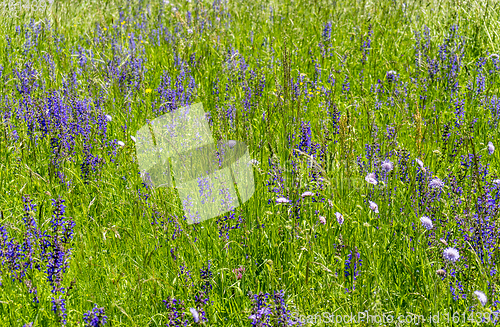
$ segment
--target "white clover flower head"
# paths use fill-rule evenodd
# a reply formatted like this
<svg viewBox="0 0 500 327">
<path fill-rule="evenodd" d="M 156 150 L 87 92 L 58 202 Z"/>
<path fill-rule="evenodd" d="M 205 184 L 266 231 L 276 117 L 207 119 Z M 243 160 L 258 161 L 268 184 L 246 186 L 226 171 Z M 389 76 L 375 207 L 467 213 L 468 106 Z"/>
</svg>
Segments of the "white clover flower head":
<svg viewBox="0 0 500 327">
<path fill-rule="evenodd" d="M 124 142 L 121 141 L 117 141 L 117 144 L 122 147 L 125 145 Z"/>
<path fill-rule="evenodd" d="M 374 202 L 370 200 L 369 201 L 369 205 L 370 209 L 376 213 L 379 213 L 378 205 Z"/>
<path fill-rule="evenodd" d="M 428 186 L 432 189 L 435 188 L 440 188 L 444 187 L 444 182 L 442 181 L 438 178 L 435 178 L 430 181 Z"/>
<path fill-rule="evenodd" d="M 192 34 L 193 32 L 194 31 L 190 28 L 187 30 L 188 34 Z"/>
<path fill-rule="evenodd" d="M 492 59 L 497 59 L 497 61 L 500 57 L 498 54 L 491 54 L 490 57 Z"/>
<path fill-rule="evenodd" d="M 488 144 L 488 151 L 491 156 L 494 153 L 495 147 L 491 141 Z"/>
<path fill-rule="evenodd" d="M 492 181 L 492 183 L 497 185 L 500 186 L 500 179 L 496 179 Z"/>
<path fill-rule="evenodd" d="M 370 173 L 365 177 L 365 181 L 371 184 L 376 185 L 378 184 L 378 180 L 377 182 L 375 173 Z"/>
<path fill-rule="evenodd" d="M 105 118 L 108 122 L 111 122 L 112 121 L 112 117 L 108 114 L 107 115 L 106 113 Z"/>
<path fill-rule="evenodd" d="M 394 165 L 391 161 L 387 160 L 383 162 L 381 166 L 382 170 L 387 173 L 393 170 L 394 169 Z"/>
<path fill-rule="evenodd" d="M 291 201 L 283 197 L 279 197 L 281 198 L 277 198 L 276 201 L 278 203 L 288 203 Z"/>
<path fill-rule="evenodd" d="M 422 216 L 420 219 L 420 220 L 422 224 L 426 229 L 431 230 L 433 228 L 433 224 L 431 219 L 430 218 L 426 216 Z"/>
<path fill-rule="evenodd" d="M 475 291 L 474 293 L 477 297 L 479 301 L 482 305 L 483 306 L 485 306 L 487 302 L 487 298 L 484 292 L 480 291 Z"/>
<path fill-rule="evenodd" d="M 134 136 L 130 136 L 133 142 L 135 143 L 136 142 L 136 138 Z"/>
<path fill-rule="evenodd" d="M 457 261 L 460 257 L 459 252 L 457 249 L 450 247 L 443 251 L 443 258 L 447 260 L 453 262 Z"/>
<path fill-rule="evenodd" d="M 338 212 L 335 213 L 338 223 L 341 225 L 342 225 L 344 221 L 344 218 L 342 214 Z"/>
<path fill-rule="evenodd" d="M 300 196 L 305 197 L 314 196 L 315 194 L 313 192 L 307 191 L 301 194 L 303 195 Z"/>
<path fill-rule="evenodd" d="M 319 216 L 319 220 L 321 224 L 325 225 L 326 223 L 326 218 L 323 216 Z"/>
</svg>

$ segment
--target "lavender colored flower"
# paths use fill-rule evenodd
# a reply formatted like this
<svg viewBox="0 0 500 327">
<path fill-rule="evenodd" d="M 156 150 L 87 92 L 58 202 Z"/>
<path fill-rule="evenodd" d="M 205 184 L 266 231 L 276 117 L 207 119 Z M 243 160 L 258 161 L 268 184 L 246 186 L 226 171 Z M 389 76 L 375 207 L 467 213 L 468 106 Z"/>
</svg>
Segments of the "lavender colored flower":
<svg viewBox="0 0 500 327">
<path fill-rule="evenodd" d="M 326 224 L 326 218 L 323 216 L 319 216 L 319 222 L 324 225 Z"/>
<path fill-rule="evenodd" d="M 378 184 L 378 180 L 377 182 L 375 173 L 370 173 L 365 177 L 365 181 L 371 184 L 376 185 Z"/>
<path fill-rule="evenodd" d="M 475 291 L 474 293 L 477 297 L 479 301 L 482 305 L 483 306 L 485 306 L 487 302 L 487 298 L 484 292 L 480 291 Z"/>
<path fill-rule="evenodd" d="M 130 136 L 130 137 L 135 144 L 136 142 L 136 138 L 134 136 Z"/>
<path fill-rule="evenodd" d="M 189 310 L 191 313 L 193 317 L 195 323 L 199 323 L 200 321 L 200 319 L 198 311 L 194 308 L 189 308 Z"/>
<path fill-rule="evenodd" d="M 124 142 L 120 141 L 117 141 L 117 144 L 122 147 L 125 146 Z"/>
<path fill-rule="evenodd" d="M 434 188 L 442 188 L 444 186 L 444 182 L 442 181 L 438 178 L 433 178 L 429 183 L 429 188 L 433 189 Z"/>
<path fill-rule="evenodd" d="M 344 218 L 342 214 L 338 212 L 335 213 L 338 223 L 341 225 L 342 225 L 344 221 Z"/>
<path fill-rule="evenodd" d="M 492 142 L 490 141 L 488 144 L 488 151 L 491 156 L 494 152 L 495 148 Z"/>
<path fill-rule="evenodd" d="M 394 169 L 394 165 L 391 161 L 387 160 L 383 162 L 381 166 L 382 170 L 387 173 L 393 170 Z"/>
<path fill-rule="evenodd" d="M 301 194 L 303 195 L 300 196 L 305 197 L 314 196 L 314 193 L 309 191 L 307 191 Z"/>
<path fill-rule="evenodd" d="M 449 247 L 443 251 L 443 256 L 446 260 L 454 262 L 458 260 L 460 256 L 459 253 L 459 251 L 454 248 Z"/>
<path fill-rule="evenodd" d="M 425 216 L 424 216 L 420 218 L 420 220 L 422 224 L 425 228 L 429 230 L 433 228 L 433 224 L 431 219 L 429 217 Z"/>
<path fill-rule="evenodd" d="M 369 200 L 369 205 L 370 209 L 376 213 L 379 213 L 378 205 L 374 202 Z"/>
<path fill-rule="evenodd" d="M 280 203 L 288 203 L 291 201 L 283 197 L 281 197 L 275 200 L 277 201 L 275 202 Z"/>
</svg>

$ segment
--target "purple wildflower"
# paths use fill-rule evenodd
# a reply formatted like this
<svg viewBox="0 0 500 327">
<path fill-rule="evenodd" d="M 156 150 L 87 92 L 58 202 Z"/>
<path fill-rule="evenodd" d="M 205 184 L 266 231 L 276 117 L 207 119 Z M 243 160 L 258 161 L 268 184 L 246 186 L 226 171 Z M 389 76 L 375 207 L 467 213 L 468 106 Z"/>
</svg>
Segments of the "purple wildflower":
<svg viewBox="0 0 500 327">
<path fill-rule="evenodd" d="M 429 230 L 433 228 L 433 224 L 431 219 L 429 217 L 425 216 L 424 216 L 420 218 L 420 220 L 422 224 L 425 228 Z"/>
<path fill-rule="evenodd" d="M 382 170 L 387 173 L 393 170 L 394 166 L 394 165 L 391 161 L 387 160 L 383 162 L 381 166 Z"/>
<path fill-rule="evenodd" d="M 485 306 L 487 302 L 487 298 L 484 292 L 480 291 L 475 291 L 474 293 L 477 297 L 479 301 L 482 305 L 483 306 Z"/>
<path fill-rule="evenodd" d="M 288 203 L 291 201 L 283 197 L 281 197 L 275 200 L 277 201 L 275 202 L 280 203 Z"/>
<path fill-rule="evenodd" d="M 459 253 L 459 251 L 454 248 L 450 248 L 452 247 L 445 249 L 443 252 L 443 256 L 446 260 L 454 262 L 458 260 L 460 256 Z"/>
<path fill-rule="evenodd" d="M 344 221 L 344 218 L 342 214 L 338 212 L 335 213 L 338 223 L 341 225 L 342 225 Z"/>
<path fill-rule="evenodd" d="M 429 183 L 429 188 L 433 189 L 434 188 L 442 188 L 444 186 L 444 182 L 442 181 L 438 178 L 433 178 Z"/>
<path fill-rule="evenodd" d="M 376 213 L 379 213 L 378 205 L 374 202 L 369 200 L 369 205 L 370 209 Z"/>
<path fill-rule="evenodd" d="M 378 180 L 377 182 L 375 173 L 370 173 L 365 177 L 365 181 L 371 184 L 376 185 L 378 184 Z"/>
<path fill-rule="evenodd" d="M 492 142 L 490 141 L 488 144 L 488 151 L 491 156 L 494 152 L 495 148 Z"/>
<path fill-rule="evenodd" d="M 98 308 L 96 303 L 93 309 L 86 312 L 83 316 L 85 327 L 99 327 L 104 325 L 107 321 L 107 317 L 105 314 L 104 308 Z"/>
</svg>

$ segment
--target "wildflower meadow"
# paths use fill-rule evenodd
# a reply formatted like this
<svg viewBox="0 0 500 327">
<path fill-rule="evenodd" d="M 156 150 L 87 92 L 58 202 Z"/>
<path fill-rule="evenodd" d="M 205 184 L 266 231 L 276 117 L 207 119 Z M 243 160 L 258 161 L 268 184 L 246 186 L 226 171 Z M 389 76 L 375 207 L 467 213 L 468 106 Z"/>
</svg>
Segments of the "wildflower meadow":
<svg viewBox="0 0 500 327">
<path fill-rule="evenodd" d="M 269 0 L 243 1 L 215 0 L 51 0 L 23 1 L 5 0 L 0 9 L 0 326 L 315 326 L 492 326 L 500 324 L 500 1 L 491 0 Z"/>
</svg>

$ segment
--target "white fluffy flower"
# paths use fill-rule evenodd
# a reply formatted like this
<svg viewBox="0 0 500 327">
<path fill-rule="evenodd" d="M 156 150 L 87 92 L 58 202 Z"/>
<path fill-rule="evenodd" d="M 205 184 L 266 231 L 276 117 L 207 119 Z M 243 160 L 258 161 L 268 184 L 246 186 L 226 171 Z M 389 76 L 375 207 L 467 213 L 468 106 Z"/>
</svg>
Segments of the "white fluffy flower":
<svg viewBox="0 0 500 327">
<path fill-rule="evenodd" d="M 475 291 L 474 293 L 477 297 L 479 301 L 482 305 L 483 306 L 485 306 L 487 302 L 487 298 L 484 292 L 480 291 Z"/>
<path fill-rule="evenodd" d="M 393 170 L 394 166 L 392 162 L 388 160 L 387 160 L 383 162 L 381 166 L 382 170 L 387 173 Z"/>
<path fill-rule="evenodd" d="M 446 260 L 454 262 L 458 260 L 460 257 L 459 252 L 457 249 L 449 247 L 443 251 L 443 256 Z"/>
<path fill-rule="evenodd" d="M 369 200 L 369 205 L 370 209 L 376 213 L 379 213 L 378 206 L 375 202 Z"/>
<path fill-rule="evenodd" d="M 491 141 L 488 144 L 488 151 L 491 156 L 494 153 L 495 147 Z"/>
<path fill-rule="evenodd" d="M 371 184 L 376 185 L 378 184 L 378 180 L 377 182 L 375 173 L 370 173 L 365 177 L 365 181 Z"/>
<path fill-rule="evenodd" d="M 275 200 L 277 201 L 275 202 L 280 203 L 288 203 L 291 201 L 283 197 L 281 197 Z"/>
<path fill-rule="evenodd" d="M 110 115 L 106 114 L 105 117 L 105 119 L 109 122 L 113 121 L 112 120 L 112 117 Z"/>
<path fill-rule="evenodd" d="M 326 223 L 326 218 L 323 216 L 319 216 L 319 220 L 321 224 L 325 225 Z"/>
<path fill-rule="evenodd" d="M 341 225 L 342 225 L 344 221 L 344 218 L 342 214 L 338 212 L 335 213 L 338 223 Z"/>
<path fill-rule="evenodd" d="M 433 224 L 431 219 L 429 217 L 425 216 L 424 216 L 420 218 L 420 220 L 422 224 L 425 228 L 429 230 L 433 228 Z"/>
<path fill-rule="evenodd" d="M 125 145 L 124 142 L 121 141 L 117 141 L 117 144 L 122 147 Z"/>
</svg>

